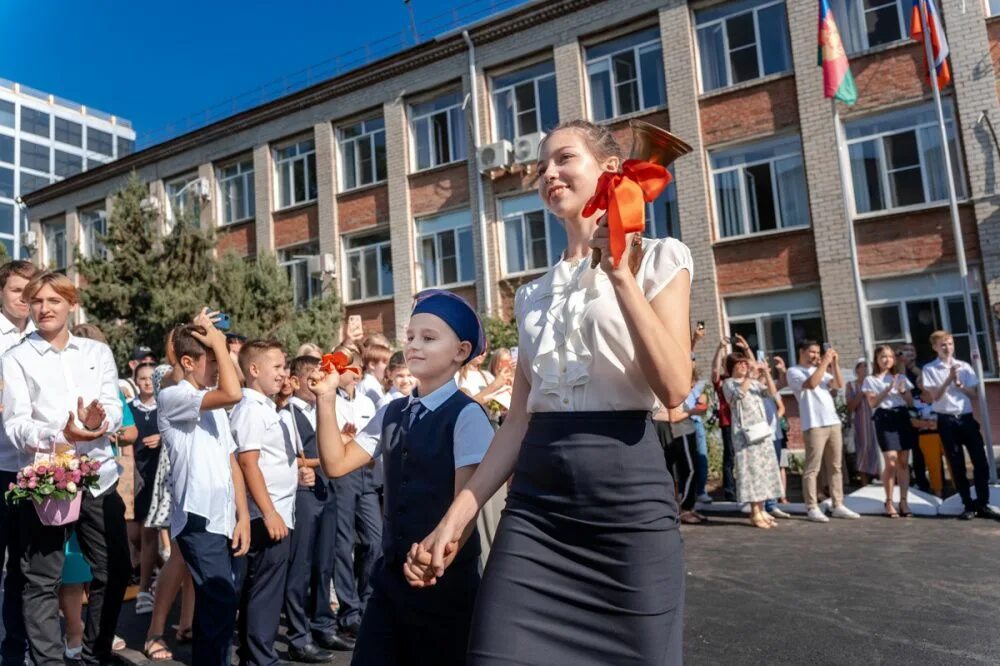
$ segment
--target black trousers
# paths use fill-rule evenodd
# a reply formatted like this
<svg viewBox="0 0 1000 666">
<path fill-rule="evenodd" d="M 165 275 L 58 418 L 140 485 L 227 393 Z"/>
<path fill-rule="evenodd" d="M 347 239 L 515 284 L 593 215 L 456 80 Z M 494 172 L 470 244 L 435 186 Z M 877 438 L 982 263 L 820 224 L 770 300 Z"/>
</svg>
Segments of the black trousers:
<svg viewBox="0 0 1000 666">
<path fill-rule="evenodd" d="M 335 548 L 334 583 L 339 603 L 338 620 L 341 627 L 359 623 L 363 614 L 372 589 L 371 577 L 374 565 L 380 554 L 382 520 L 378 497 L 370 470 L 363 468 L 336 480 L 334 484 L 337 497 L 337 531 Z M 359 545 L 359 552 L 355 555 L 355 544 Z"/>
<path fill-rule="evenodd" d="M 246 573 L 243 582 L 238 623 L 240 646 L 237 652 L 240 664 L 246 666 L 271 666 L 279 661 L 274 646 L 278 631 L 287 575 L 290 536 L 275 542 L 270 537 L 263 519 L 259 518 L 251 521 L 251 546 L 246 558 Z"/>
<path fill-rule="evenodd" d="M 732 431 L 731 426 L 720 426 L 723 446 L 723 483 L 724 499 L 727 501 L 737 501 L 735 475 L 734 471 L 735 459 L 735 454 L 732 437 Z"/>
<path fill-rule="evenodd" d="M 24 618 L 32 661 L 38 666 L 63 665 L 63 639 L 59 619 L 58 591 L 65 559 L 64 547 L 71 530 L 75 531 L 84 557 L 92 571 L 93 579 L 90 585 L 88 610 L 85 625 L 82 660 L 86 664 L 101 664 L 113 661 L 112 645 L 124 594 L 131 569 L 123 502 L 117 491 L 117 484 L 96 497 L 84 490 L 79 520 L 71 526 L 54 527 L 42 525 L 31 502 L 24 502 L 19 507 L 20 536 L 22 545 L 21 564 L 24 580 L 23 598 Z"/>
<path fill-rule="evenodd" d="M 22 600 L 24 581 L 20 566 L 20 555 L 23 551 L 19 544 L 19 528 L 17 508 L 8 504 L 4 499 L 0 497 L 0 566 L 2 566 L 6 555 L 10 555 L 6 562 L 2 616 L 5 634 L 0 652 L 0 660 L 4 666 L 22 666 L 25 662 L 25 655 L 28 647 L 22 609 Z M 16 480 L 16 472 L 0 471 L 0 492 L 4 492 L 8 485 Z"/>
<path fill-rule="evenodd" d="M 240 589 L 244 564 L 243 558 L 235 558 L 232 554 L 230 538 L 206 531 L 206 518 L 189 513 L 185 527 L 176 540 L 192 577 L 195 589 L 195 609 L 193 627 L 192 666 L 230 666 L 230 650 L 240 599 Z"/>
<path fill-rule="evenodd" d="M 670 429 L 670 424 L 664 421 L 654 421 L 657 435 L 663 448 L 667 468 L 673 477 L 677 494 L 680 499 L 680 509 L 685 510 L 690 510 L 694 508 L 696 502 L 695 463 L 697 459 L 697 438 L 695 433 L 674 437 Z"/>
<path fill-rule="evenodd" d="M 979 424 L 971 413 L 958 416 L 943 414 L 937 414 L 939 432 L 945 452 L 950 464 L 955 485 L 966 509 L 971 510 L 987 505 L 990 497 L 989 484 L 989 465 Z M 967 476 L 963 446 L 968 452 L 973 465 L 976 500 L 972 500 Z"/>
<path fill-rule="evenodd" d="M 330 608 L 330 585 L 333 573 L 337 523 L 336 498 L 331 490 L 322 495 L 310 490 L 297 491 L 295 527 L 290 537 L 288 567 L 285 591 L 286 638 L 291 646 L 301 649 L 311 642 L 312 632 L 328 632 L 336 629 L 336 615 Z M 317 483 L 330 485 L 328 481 L 317 479 Z"/>
</svg>

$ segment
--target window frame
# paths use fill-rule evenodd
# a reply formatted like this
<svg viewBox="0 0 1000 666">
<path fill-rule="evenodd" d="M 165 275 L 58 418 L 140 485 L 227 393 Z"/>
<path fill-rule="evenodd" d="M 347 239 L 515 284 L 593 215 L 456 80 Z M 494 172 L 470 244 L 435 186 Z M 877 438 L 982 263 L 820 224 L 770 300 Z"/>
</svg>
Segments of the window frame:
<svg viewBox="0 0 1000 666">
<path fill-rule="evenodd" d="M 777 350 L 765 347 L 768 337 L 765 321 L 782 317 L 786 339 L 788 358 L 784 359 L 789 368 L 797 362 L 797 342 L 794 336 L 794 321 L 798 319 L 813 318 L 818 319 L 823 333 L 821 338 L 825 339 L 826 331 L 824 314 L 821 302 L 816 305 L 794 307 L 768 308 L 751 314 L 729 315 L 729 301 L 748 297 L 746 296 L 735 296 L 725 300 L 723 307 L 725 318 L 725 329 L 728 333 L 735 325 L 753 323 L 756 330 L 757 342 L 757 349 L 762 349 L 768 358 L 774 357 Z M 813 295 L 819 300 L 818 288 L 808 289 L 793 289 L 787 292 L 775 292 L 774 297 L 792 296 L 797 292 L 807 295 Z M 749 297 L 768 296 L 768 294 L 749 295 Z"/>
<path fill-rule="evenodd" d="M 503 278 L 513 278 L 540 274 L 548 270 L 559 261 L 558 257 L 553 262 L 553 238 L 551 232 L 552 225 L 561 223 L 541 203 L 533 193 L 528 193 L 497 199 L 497 218 L 500 226 L 499 233 L 502 245 L 501 266 L 501 274 Z M 534 213 L 541 213 L 543 217 L 545 236 L 545 247 L 546 265 L 538 267 L 529 267 L 530 245 L 532 241 L 528 233 L 529 228 L 527 216 Z M 520 227 L 521 245 L 520 252 L 521 263 L 526 267 L 522 270 L 514 271 L 508 270 L 508 254 L 510 250 L 507 239 L 507 224 L 516 220 Z M 504 215 L 503 210 L 503 201 L 533 197 L 537 202 L 536 206 L 523 208 Z"/>
<path fill-rule="evenodd" d="M 383 117 L 377 116 L 342 125 L 337 128 L 337 145 L 339 162 L 340 192 L 350 192 L 366 187 L 375 186 L 386 183 L 388 179 L 388 147 L 386 141 L 387 134 Z M 360 176 L 362 172 L 362 159 L 359 147 L 363 142 L 367 142 L 371 153 L 371 180 L 364 182 Z M 347 185 L 348 174 L 347 163 L 345 156 L 345 147 L 350 144 L 354 145 L 352 169 L 354 174 L 355 184 L 351 186 Z M 383 137 L 382 141 L 386 148 L 385 164 L 383 165 L 384 177 L 380 179 L 376 138 L 381 133 Z M 359 126 L 361 130 L 358 136 L 344 137 L 345 130 Z M 367 124 L 374 121 L 381 122 L 381 127 L 369 130 Z"/>
<path fill-rule="evenodd" d="M 276 211 L 284 210 L 312 203 L 318 200 L 318 187 L 316 175 L 316 146 L 314 137 L 307 137 L 297 140 L 283 143 L 275 147 L 273 152 L 275 200 L 276 204 Z M 300 200 L 295 199 L 295 165 L 298 161 L 303 163 L 302 172 L 305 181 L 303 185 L 304 198 Z M 284 203 L 282 170 L 288 168 L 289 197 L 288 203 Z M 280 152 L 295 148 L 295 154 L 283 157 L 279 157 Z M 307 144 L 312 144 L 307 148 L 303 148 Z"/>
<path fill-rule="evenodd" d="M 86 152 L 104 157 L 109 158 L 109 161 L 115 159 L 115 136 L 113 132 L 108 131 L 89 125 L 85 125 L 85 134 Z M 91 132 L 96 132 L 109 136 L 109 148 L 110 152 L 106 153 L 93 148 L 91 144 Z"/>
<path fill-rule="evenodd" d="M 170 233 L 176 225 L 177 217 L 174 207 L 176 201 L 183 204 L 183 200 L 176 199 L 177 195 L 182 195 L 185 200 L 190 200 L 193 207 L 193 220 L 196 228 L 200 228 L 200 220 L 202 208 L 199 194 L 193 191 L 192 185 L 199 180 L 199 174 L 190 172 L 188 175 L 175 177 L 164 183 L 164 192 L 166 203 L 166 212 L 164 216 L 165 232 Z M 171 193 L 171 188 L 178 183 L 184 183 L 175 191 Z M 185 210 L 182 204 L 181 213 Z"/>
<path fill-rule="evenodd" d="M 45 251 L 44 262 L 45 266 L 55 271 L 64 271 L 68 268 L 69 260 L 68 236 L 65 221 L 58 223 L 43 223 L 43 235 L 45 242 Z M 58 242 L 62 249 L 62 263 L 53 260 L 53 248 Z M 58 250 L 56 253 L 58 259 Z"/>
<path fill-rule="evenodd" d="M 540 62 L 528 64 L 510 71 L 496 74 L 490 77 L 490 92 L 491 110 L 493 114 L 492 133 L 493 141 L 509 140 L 512 144 L 520 138 L 529 134 L 520 134 L 518 126 L 518 118 L 521 114 L 518 108 L 515 88 L 528 82 L 532 83 L 535 105 L 534 110 L 538 132 L 545 132 L 542 115 L 539 90 L 539 83 L 543 80 L 551 78 L 555 86 L 559 85 L 555 79 L 555 67 L 554 60 L 547 59 Z M 498 101 L 499 95 L 510 92 L 513 105 L 514 135 L 509 138 L 501 137 L 501 127 Z M 494 83 L 497 78 L 509 75 L 547 63 L 552 63 L 552 71 L 513 82 L 499 88 L 495 87 Z M 556 117 L 558 122 L 558 91 L 556 87 Z"/>
<path fill-rule="evenodd" d="M 922 147 L 920 129 L 933 128 L 935 132 L 939 132 L 936 118 L 922 123 L 909 125 L 905 128 L 889 130 L 848 139 L 846 131 L 847 125 L 863 122 L 901 111 L 916 111 L 926 107 L 930 104 L 921 104 L 915 106 L 891 109 L 875 114 L 871 114 L 844 124 L 842 135 L 848 163 L 852 214 L 854 220 L 865 219 L 914 210 L 920 210 L 947 202 L 949 197 L 929 201 L 929 170 L 924 161 L 925 152 Z M 914 133 L 916 142 L 924 201 L 912 204 L 893 206 L 891 200 L 893 194 L 889 175 L 905 169 L 889 169 L 886 155 L 885 138 L 909 132 Z M 876 154 L 879 170 L 879 182 L 885 208 L 859 213 L 857 195 L 854 186 L 854 166 L 850 152 L 853 145 L 858 145 L 876 141 Z M 957 159 L 952 159 L 952 167 L 958 171 L 952 174 L 958 202 L 965 201 L 968 196 L 966 185 L 961 141 L 953 103 L 949 97 L 941 100 L 945 111 L 948 115 L 945 120 L 946 132 L 950 129 L 953 135 Z M 941 151 L 950 151 L 950 141 Z"/>
<path fill-rule="evenodd" d="M 286 271 L 292 292 L 293 303 L 296 309 L 305 309 L 311 301 L 321 296 L 323 291 L 322 278 L 308 273 L 308 257 L 319 254 L 318 243 L 309 243 L 291 247 L 283 248 L 278 251 L 278 265 Z M 306 269 L 306 279 L 304 285 L 300 285 L 296 278 L 297 272 L 303 265 Z M 304 300 L 300 298 L 300 288 L 305 288 Z"/>
<path fill-rule="evenodd" d="M 80 153 L 64 150 L 55 146 L 52 151 L 52 174 L 56 177 L 60 179 L 68 178 L 76 175 L 84 171 L 85 162 L 84 158 Z M 60 159 L 60 155 L 78 159 L 80 162 L 79 167 L 75 172 L 64 174 L 59 172 Z"/>
<path fill-rule="evenodd" d="M 477 271 L 471 209 L 465 208 L 440 213 L 414 220 L 415 258 L 420 269 L 420 280 L 421 288 L 440 288 L 447 289 L 475 284 Z M 443 278 L 444 274 L 443 257 L 441 248 L 442 238 L 447 234 L 452 235 L 455 251 L 455 273 L 458 280 L 453 282 L 445 282 Z M 464 224 L 460 222 L 434 231 L 420 233 L 420 223 L 430 223 L 453 215 L 457 217 L 463 214 L 467 215 L 468 224 Z M 425 261 L 423 254 L 424 240 L 433 240 L 434 246 L 435 280 L 429 281 L 424 269 Z M 473 248 L 472 256 L 464 259 L 461 251 L 460 234 L 467 230 L 472 240 Z M 471 279 L 462 281 L 463 268 L 467 268 L 466 261 L 471 263 Z"/>
<path fill-rule="evenodd" d="M 389 250 L 389 265 L 392 269 L 392 256 L 391 237 L 378 241 L 352 247 L 352 244 L 362 242 L 367 238 L 388 235 L 388 229 L 373 232 L 368 231 L 345 238 L 343 243 L 344 265 L 346 278 L 343 282 L 344 298 L 344 304 L 355 304 L 383 300 L 394 297 L 394 276 L 389 276 L 392 283 L 386 292 L 381 271 L 377 270 L 378 287 L 376 295 L 368 295 L 365 258 L 365 252 L 370 249 L 375 248 L 377 267 L 384 263 L 383 252 Z M 361 294 L 360 298 L 354 298 L 351 294 L 352 279 L 351 260 L 356 254 L 359 258 L 360 274 L 359 278 Z"/>
<path fill-rule="evenodd" d="M 461 118 L 465 119 L 464 98 L 461 91 L 440 94 L 423 102 L 410 103 L 410 117 L 409 121 L 410 129 L 411 171 L 417 173 L 460 162 L 468 159 L 468 138 L 463 142 L 464 155 L 456 156 L 457 150 L 452 138 L 454 129 L 452 111 L 459 110 Z M 449 160 L 438 162 L 435 155 L 436 151 L 433 139 L 433 117 L 445 114 L 449 144 Z M 418 148 L 419 134 L 416 123 L 424 119 L 428 120 L 428 134 L 427 138 L 429 149 L 430 165 L 423 167 L 419 166 L 419 152 Z M 460 102 L 445 107 L 417 115 L 413 110 L 417 104 L 426 103 L 455 94 L 459 96 Z M 461 129 L 464 137 L 466 128 L 463 122 Z"/>
<path fill-rule="evenodd" d="M 97 236 L 97 231 L 103 236 L 107 236 L 107 213 L 102 207 L 93 207 L 80 210 L 78 214 L 80 223 L 80 249 L 82 257 L 90 259 L 94 258 L 107 259 L 109 254 L 106 246 Z"/>
<path fill-rule="evenodd" d="M 56 143 L 72 147 L 78 151 L 83 151 L 84 147 L 84 124 L 56 115 L 53 119 L 53 135 L 52 140 Z M 64 123 L 68 125 L 76 126 L 79 131 L 79 143 L 69 142 L 59 138 L 60 132 L 59 123 Z M 63 132 L 68 134 L 70 132 Z"/>
<path fill-rule="evenodd" d="M 251 156 L 241 160 L 233 160 L 220 165 L 216 169 L 216 185 L 219 195 L 219 213 L 220 226 L 226 226 L 240 223 L 255 219 L 256 214 L 255 187 L 255 166 Z M 226 189 L 228 184 L 238 180 L 243 180 L 243 204 L 248 214 L 243 217 L 228 220 L 226 216 L 226 203 L 229 198 Z M 224 175 L 224 171 L 233 167 L 237 169 L 236 173 L 228 176 Z M 249 170 L 242 168 L 249 163 Z"/>
<path fill-rule="evenodd" d="M 643 73 L 640 57 L 640 52 L 654 46 L 659 52 L 662 61 L 662 44 L 660 32 L 658 26 L 648 26 L 629 33 L 587 46 L 585 50 L 584 73 L 584 81 L 588 102 L 588 109 L 591 119 L 597 122 L 611 121 L 621 117 L 665 107 L 667 103 L 665 73 L 662 83 L 664 94 L 664 98 L 660 104 L 647 106 L 644 99 Z M 616 79 L 612 58 L 630 50 L 635 59 L 636 75 L 635 81 L 638 95 L 638 109 L 625 113 L 621 112 L 617 91 L 620 84 Z M 606 61 L 611 88 L 612 113 L 609 117 L 600 119 L 596 118 L 591 82 L 590 66 L 601 61 Z M 604 55 L 587 59 L 586 51 L 609 41 L 626 38 L 631 35 L 643 33 L 653 27 L 656 27 L 656 37 Z M 661 63 L 661 72 L 665 69 Z"/>
<path fill-rule="evenodd" d="M 710 190 L 716 232 L 715 241 L 726 241 L 757 237 L 764 234 L 770 234 L 812 228 L 811 212 L 808 208 L 810 202 L 801 135 L 781 135 L 757 141 L 709 150 L 708 159 Z M 775 163 L 796 155 L 799 157 L 805 182 L 805 199 L 807 205 L 808 224 L 785 226 L 782 219 L 780 194 Z M 775 207 L 776 225 L 774 229 L 748 230 L 751 219 L 749 213 L 750 199 L 747 192 L 746 175 L 746 168 L 761 166 L 768 163 L 771 177 L 771 191 Z M 744 175 L 738 177 L 742 233 L 723 236 L 722 219 L 717 193 L 716 177 L 721 174 L 736 172 Z M 732 166 L 717 168 L 712 165 L 713 154 L 726 153 L 739 149 L 747 151 L 788 142 L 793 137 L 797 139 L 797 152 L 788 152 L 775 155 L 769 158 L 743 162 Z"/>
<path fill-rule="evenodd" d="M 20 116 L 19 131 L 37 138 L 43 138 L 47 141 L 51 142 L 53 138 L 52 117 L 52 113 L 48 111 L 44 111 L 22 103 L 20 106 Z M 29 112 L 47 117 L 46 134 L 40 134 L 32 129 L 28 129 L 25 125 L 25 114 Z"/>
<path fill-rule="evenodd" d="M 853 4 L 855 20 L 851 21 L 851 16 L 837 16 L 838 5 L 831 5 L 831 11 L 835 13 L 835 17 L 842 32 L 850 31 L 859 35 L 861 47 L 855 50 L 848 50 L 847 42 L 845 42 L 845 51 L 848 56 L 862 55 L 873 49 L 887 48 L 911 40 L 907 25 L 908 14 L 907 9 L 902 4 L 903 0 L 882 0 L 882 4 L 875 8 L 866 8 L 863 0 L 843 0 L 843 2 Z M 870 43 L 866 19 L 867 14 L 882 8 L 890 4 L 895 4 L 897 11 L 897 19 L 899 23 L 900 35 L 898 39 L 874 45 Z"/>
<path fill-rule="evenodd" d="M 698 24 L 696 15 L 693 22 L 694 44 L 696 55 L 699 93 L 703 95 L 729 90 L 735 86 L 757 82 L 764 78 L 782 76 L 794 72 L 794 63 L 791 57 L 791 39 L 786 0 L 773 0 L 759 5 Z M 754 48 L 757 60 L 758 77 L 733 83 L 732 51 L 729 46 L 729 38 L 725 23 L 729 20 L 749 13 L 753 13 L 754 37 Z M 778 5 L 785 5 L 785 43 L 788 65 L 784 71 L 765 73 L 759 17 L 760 11 Z M 706 90 L 702 67 L 702 56 L 699 38 L 700 31 L 718 24 L 722 24 L 723 48 L 725 55 L 726 84 Z"/>
<path fill-rule="evenodd" d="M 984 14 L 986 18 L 988 18 L 996 16 L 1000 16 L 1000 0 L 984 0 L 985 4 Z M 995 10 L 993 8 L 993 3 L 996 2 L 997 6 Z"/>
</svg>

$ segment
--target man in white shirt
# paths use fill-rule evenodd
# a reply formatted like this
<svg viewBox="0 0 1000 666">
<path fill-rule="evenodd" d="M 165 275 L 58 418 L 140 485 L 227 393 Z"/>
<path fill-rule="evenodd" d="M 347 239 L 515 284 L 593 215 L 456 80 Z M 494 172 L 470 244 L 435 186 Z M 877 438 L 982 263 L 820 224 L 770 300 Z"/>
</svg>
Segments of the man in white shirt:
<svg viewBox="0 0 1000 666">
<path fill-rule="evenodd" d="M 838 518 L 857 519 L 860 515 L 843 505 L 842 453 L 843 447 L 841 424 L 833 399 L 832 391 L 843 387 L 844 383 L 838 363 L 838 354 L 831 346 L 823 353 L 817 341 L 803 340 L 798 347 L 798 364 L 787 371 L 787 384 L 792 389 L 799 404 L 801 429 L 803 433 L 806 458 L 803 476 L 803 486 L 808 518 L 815 522 L 828 522 L 828 518 L 818 506 L 817 479 L 822 466 L 826 464 L 833 507 L 831 515 Z"/>
<path fill-rule="evenodd" d="M 922 388 L 930 394 L 932 411 L 937 415 L 938 430 L 951 467 L 954 483 L 964 504 L 964 511 L 959 517 L 965 521 L 978 517 L 1000 519 L 1000 514 L 989 505 L 989 465 L 979 424 L 973 416 L 973 398 L 977 396 L 979 379 L 970 364 L 954 358 L 954 339 L 949 331 L 935 331 L 929 338 L 938 358 L 924 366 L 921 376 Z M 976 499 L 971 496 L 963 447 L 967 450 L 973 465 Z"/>
<path fill-rule="evenodd" d="M 7 436 L 27 461 L 33 462 L 36 454 L 45 456 L 69 447 L 101 463 L 98 487 L 83 491 L 79 520 L 71 526 L 43 526 L 30 502 L 23 502 L 18 508 L 22 538 L 18 554 L 25 580 L 23 593 L 24 617 L 32 661 L 37 664 L 62 663 L 63 647 L 57 591 L 65 558 L 63 548 L 69 528 L 75 531 L 93 573 L 82 659 L 87 665 L 113 661 L 112 640 L 131 568 L 123 502 L 116 490 L 118 471 L 111 442 L 105 433 L 117 431 L 122 421 L 122 404 L 118 394 L 116 365 L 110 348 L 103 343 L 71 335 L 68 318 L 78 303 L 77 290 L 69 279 L 58 273 L 39 273 L 25 285 L 23 294 L 38 329 L 2 357 L 4 427 Z"/>
<path fill-rule="evenodd" d="M 26 261 L 12 261 L 0 267 L 0 355 L 21 342 L 24 338 L 36 329 L 30 318 L 28 304 L 22 297 L 24 287 L 37 272 L 37 266 Z M 18 558 L 11 558 L 6 564 L 4 580 L 3 622 L 5 631 L 0 657 L 1 663 L 21 666 L 24 662 L 27 644 L 22 612 L 23 577 L 20 570 Z M 23 466 L 20 453 L 7 436 L 4 429 L 0 427 L 0 489 L 4 489 L 16 480 L 17 471 Z M 7 502 L 0 500 L 0 571 L 3 570 L 8 548 L 13 552 L 19 533 L 16 520 L 17 511 L 12 511 Z"/>
<path fill-rule="evenodd" d="M 244 343 L 238 355 L 240 366 L 247 383 L 242 399 L 229 414 L 232 432 L 237 444 L 238 458 L 250 497 L 251 545 L 248 555 L 238 626 L 240 641 L 238 655 L 241 664 L 271 666 L 279 661 L 274 647 L 285 590 L 290 530 L 294 529 L 296 492 L 299 479 L 296 448 L 292 438 L 292 424 L 286 411 L 280 416 L 271 398 L 279 392 L 285 379 L 285 356 L 278 342 L 255 340 Z M 303 474 L 313 475 L 312 470 L 304 468 Z"/>
</svg>

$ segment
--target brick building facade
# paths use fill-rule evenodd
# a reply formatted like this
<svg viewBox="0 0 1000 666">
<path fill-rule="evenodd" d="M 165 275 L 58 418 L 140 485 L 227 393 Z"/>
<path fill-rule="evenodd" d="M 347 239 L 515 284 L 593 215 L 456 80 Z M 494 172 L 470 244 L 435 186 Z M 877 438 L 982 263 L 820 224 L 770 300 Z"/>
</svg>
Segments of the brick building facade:
<svg viewBox="0 0 1000 666">
<path fill-rule="evenodd" d="M 533 194 L 531 169 L 506 159 L 509 168 L 481 174 L 475 147 L 508 142 L 516 149 L 559 120 L 583 117 L 609 124 L 627 143 L 627 120 L 637 117 L 667 127 L 695 148 L 674 165 L 675 183 L 649 212 L 649 235 L 679 235 L 695 256 L 692 319 L 707 323 L 707 344 L 734 329 L 771 353 L 788 355 L 802 336 L 826 338 L 840 349 L 845 367 L 861 354 L 861 311 L 876 342 L 913 342 L 928 361 L 927 332 L 950 327 L 966 351 L 968 339 L 943 176 L 943 149 L 921 69 L 922 49 L 908 38 L 910 1 L 831 0 L 859 89 L 857 106 L 837 108 L 849 170 L 840 175 L 835 119 L 816 64 L 816 2 L 773 0 L 684 1 L 561 0 L 534 2 L 326 81 L 25 196 L 33 229 L 64 225 L 69 244 L 79 242 L 79 210 L 110 204 L 110 197 L 133 169 L 146 182 L 167 223 L 177 208 L 196 207 L 202 224 L 216 228 L 220 247 L 246 255 L 276 252 L 296 279 L 296 297 L 303 301 L 321 289 L 319 278 L 299 269 L 307 256 L 330 254 L 337 267 L 322 288 L 339 289 L 347 313 L 361 315 L 364 325 L 400 339 L 413 294 L 426 285 L 451 287 L 491 314 L 509 317 L 515 287 L 540 274 L 560 255 L 561 230 Z M 988 376 L 998 376 L 997 317 L 990 307 L 1000 303 L 1000 155 L 988 121 L 1000 122 L 1000 22 L 998 0 L 942 0 L 955 83 L 943 92 L 982 347 Z M 847 220 L 854 224 L 864 302 L 859 304 L 853 288 Z M 40 262 L 52 251 L 38 232 Z M 1000 398 L 1000 385 L 990 379 L 990 396 Z M 712 350 L 699 349 L 703 369 Z M 1000 410 L 993 429 L 1000 437 Z"/>
</svg>

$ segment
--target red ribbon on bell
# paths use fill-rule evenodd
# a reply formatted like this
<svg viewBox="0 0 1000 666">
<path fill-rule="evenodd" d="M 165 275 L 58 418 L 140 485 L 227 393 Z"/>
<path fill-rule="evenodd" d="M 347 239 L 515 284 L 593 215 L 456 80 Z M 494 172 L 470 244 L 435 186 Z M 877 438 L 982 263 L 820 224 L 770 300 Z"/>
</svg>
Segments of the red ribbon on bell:
<svg viewBox="0 0 1000 666">
<path fill-rule="evenodd" d="M 320 365 L 324 373 L 331 374 L 335 371 L 342 375 L 348 371 L 353 371 L 360 375 L 360 368 L 350 365 L 351 358 L 343 352 L 338 352 L 327 354 L 322 357 Z"/>
</svg>

